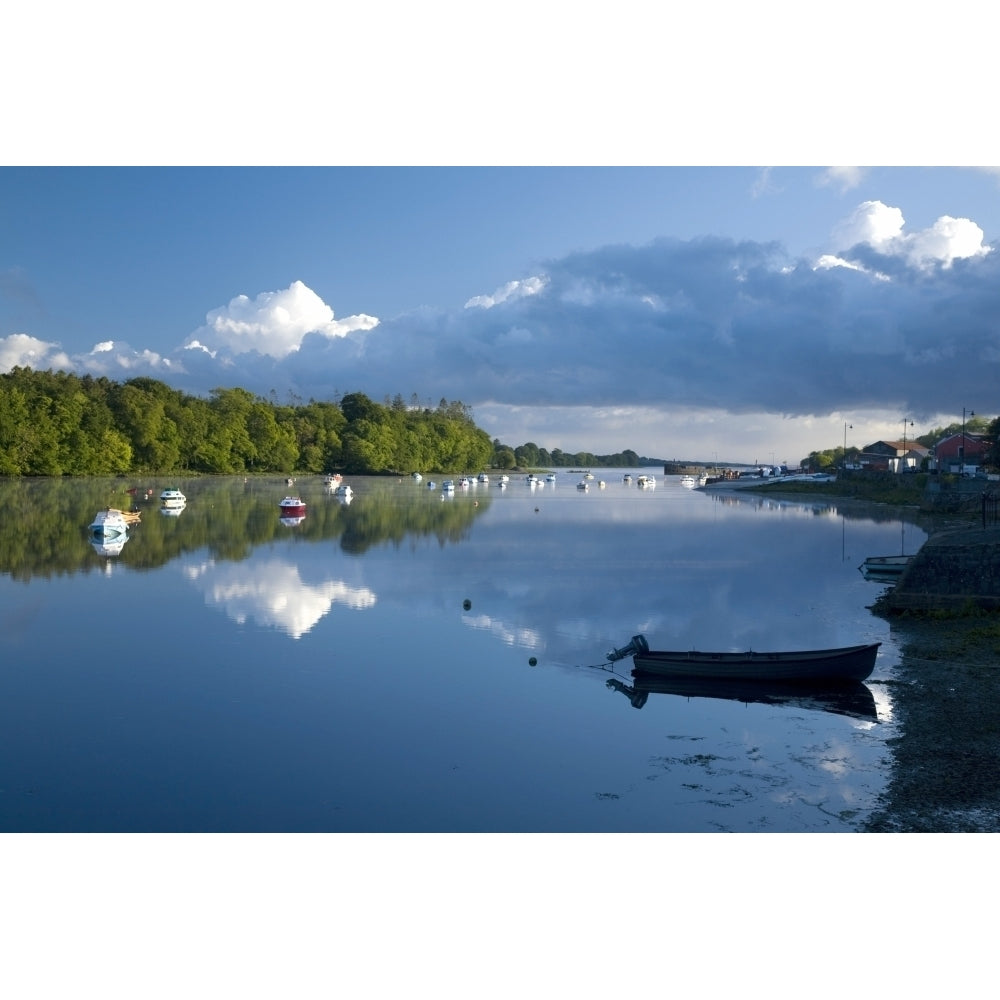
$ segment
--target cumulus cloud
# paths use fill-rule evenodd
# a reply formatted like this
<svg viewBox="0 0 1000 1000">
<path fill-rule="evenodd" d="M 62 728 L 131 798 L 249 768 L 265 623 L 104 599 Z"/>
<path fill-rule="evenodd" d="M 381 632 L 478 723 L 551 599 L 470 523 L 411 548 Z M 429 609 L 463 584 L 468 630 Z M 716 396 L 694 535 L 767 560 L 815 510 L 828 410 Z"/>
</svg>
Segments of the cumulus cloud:
<svg viewBox="0 0 1000 1000">
<path fill-rule="evenodd" d="M 882 254 L 903 259 L 912 266 L 925 270 L 939 264 L 947 269 L 957 260 L 984 256 L 992 251 L 983 243 L 984 231 L 970 219 L 942 216 L 930 228 L 910 233 L 905 232 L 905 219 L 900 208 L 888 206 L 879 201 L 864 201 L 833 233 L 838 249 L 846 251 L 859 245 L 865 245 Z"/>
<path fill-rule="evenodd" d="M 23 333 L 16 333 L 0 339 L 0 372 L 8 372 L 15 367 L 29 367 L 36 370 L 59 366 L 58 359 L 63 359 L 66 367 L 70 367 L 68 358 L 58 350 L 58 344 L 49 343 Z"/>
<path fill-rule="evenodd" d="M 354 331 L 372 329 L 380 323 L 377 318 L 362 314 L 336 321 L 332 308 L 301 281 L 294 281 L 287 289 L 259 293 L 254 300 L 242 294 L 235 297 L 227 305 L 211 310 L 206 317 L 206 324 L 192 335 L 187 346 L 206 346 L 207 350 L 223 347 L 233 354 L 253 352 L 279 359 L 299 350 L 306 335 L 313 333 L 329 338 L 342 338 Z"/>
</svg>

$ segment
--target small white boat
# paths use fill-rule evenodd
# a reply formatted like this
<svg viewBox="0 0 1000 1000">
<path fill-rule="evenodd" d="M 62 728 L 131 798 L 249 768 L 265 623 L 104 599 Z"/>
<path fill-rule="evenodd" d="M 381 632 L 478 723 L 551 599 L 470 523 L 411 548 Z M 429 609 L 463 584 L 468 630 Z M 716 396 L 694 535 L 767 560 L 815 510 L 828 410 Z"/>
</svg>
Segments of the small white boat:
<svg viewBox="0 0 1000 1000">
<path fill-rule="evenodd" d="M 341 498 L 347 498 L 349 499 L 353 497 L 353 491 L 350 485 L 342 482 L 334 491 L 334 495 Z"/>
<path fill-rule="evenodd" d="M 488 484 L 490 480 L 488 475 L 484 471 L 478 475 L 477 480 L 479 483 Z"/>
<path fill-rule="evenodd" d="M 119 509 L 110 507 L 97 513 L 93 521 L 88 527 L 91 540 L 97 542 L 106 542 L 120 539 L 124 540 L 127 536 L 129 526 L 138 522 L 141 516 L 137 513 L 126 513 Z"/>
<path fill-rule="evenodd" d="M 696 486 L 696 481 L 693 476 L 689 475 L 683 475 L 680 479 L 680 485 L 688 488 L 692 488 Z"/>
<path fill-rule="evenodd" d="M 556 480 L 556 474 L 551 473 L 546 476 L 546 482 L 555 484 Z"/>
<path fill-rule="evenodd" d="M 873 580 L 877 582 L 895 582 L 902 574 L 912 560 L 913 555 L 874 556 L 866 558 L 859 568 L 866 580 Z"/>
<path fill-rule="evenodd" d="M 460 479 L 458 484 L 460 488 L 468 488 L 471 484 L 471 480 L 466 476 L 460 477 Z"/>
<path fill-rule="evenodd" d="M 442 483 L 442 492 L 453 492 L 455 488 L 455 483 L 451 480 L 447 480 Z"/>
<path fill-rule="evenodd" d="M 583 491 L 589 491 L 590 486 L 588 482 L 582 479 L 577 485 L 576 489 Z"/>
<path fill-rule="evenodd" d="M 415 482 L 420 482 L 423 477 L 419 472 L 412 473 L 412 477 Z"/>
<path fill-rule="evenodd" d="M 631 474 L 626 473 L 623 477 L 623 483 L 629 484 L 634 480 Z"/>
<path fill-rule="evenodd" d="M 502 474 L 499 478 L 499 484 L 508 484 L 510 477 L 506 474 Z"/>
<path fill-rule="evenodd" d="M 437 484 L 433 481 L 428 481 L 427 486 L 427 490 L 431 490 L 435 489 Z"/>
<path fill-rule="evenodd" d="M 342 475 L 329 473 L 324 476 L 324 485 L 328 488 L 332 490 L 339 486 L 342 481 Z"/>
<path fill-rule="evenodd" d="M 160 495 L 161 506 L 173 508 L 183 507 L 186 503 L 186 497 L 181 491 L 175 488 L 168 488 L 163 490 Z"/>
<path fill-rule="evenodd" d="M 651 475 L 639 475 L 636 481 L 638 487 L 641 488 L 648 489 L 655 488 L 656 484 L 655 478 Z"/>
</svg>

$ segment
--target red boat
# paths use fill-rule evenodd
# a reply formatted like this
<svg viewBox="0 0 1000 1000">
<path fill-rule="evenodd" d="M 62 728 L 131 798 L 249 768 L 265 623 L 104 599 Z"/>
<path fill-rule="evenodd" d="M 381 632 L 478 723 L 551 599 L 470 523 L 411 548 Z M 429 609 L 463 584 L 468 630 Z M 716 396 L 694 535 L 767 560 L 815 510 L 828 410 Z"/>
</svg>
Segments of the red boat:
<svg viewBox="0 0 1000 1000">
<path fill-rule="evenodd" d="M 279 506 L 283 517 L 303 517 L 306 513 L 306 504 L 299 496 L 287 496 L 280 502 Z"/>
</svg>

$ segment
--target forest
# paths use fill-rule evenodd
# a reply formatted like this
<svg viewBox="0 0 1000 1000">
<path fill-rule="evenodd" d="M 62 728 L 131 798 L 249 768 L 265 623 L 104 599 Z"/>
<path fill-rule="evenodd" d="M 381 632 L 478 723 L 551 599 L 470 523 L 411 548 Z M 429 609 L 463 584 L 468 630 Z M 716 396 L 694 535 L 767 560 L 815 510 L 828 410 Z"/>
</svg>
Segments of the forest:
<svg viewBox="0 0 1000 1000">
<path fill-rule="evenodd" d="M 361 393 L 349 393 L 337 402 L 312 401 L 286 405 L 258 397 L 241 388 L 217 388 L 206 398 L 184 393 L 145 376 L 120 383 L 101 377 L 18 367 L 0 375 L 0 476 L 91 476 L 186 472 L 209 474 L 319 473 L 337 470 L 354 474 L 402 473 L 420 469 L 458 472 L 488 467 L 495 449 L 487 434 L 475 426 L 470 409 L 460 402 L 442 399 L 437 409 L 408 407 L 399 399 L 384 407 Z"/>
<path fill-rule="evenodd" d="M 515 448 L 493 439 L 475 425 L 471 408 L 459 401 L 440 400 L 436 408 L 397 395 L 381 404 L 356 391 L 337 400 L 279 403 L 273 392 L 267 400 L 240 388 L 216 388 L 206 398 L 188 394 L 146 376 L 118 383 L 103 377 L 18 367 L 0 375 L 0 476 L 104 476 L 183 472 L 205 474 L 319 474 L 333 470 L 356 475 L 403 474 L 415 471 L 458 473 L 487 469 L 595 466 L 635 466 L 654 463 L 628 451 L 613 455 L 548 451 L 530 442 Z"/>
</svg>

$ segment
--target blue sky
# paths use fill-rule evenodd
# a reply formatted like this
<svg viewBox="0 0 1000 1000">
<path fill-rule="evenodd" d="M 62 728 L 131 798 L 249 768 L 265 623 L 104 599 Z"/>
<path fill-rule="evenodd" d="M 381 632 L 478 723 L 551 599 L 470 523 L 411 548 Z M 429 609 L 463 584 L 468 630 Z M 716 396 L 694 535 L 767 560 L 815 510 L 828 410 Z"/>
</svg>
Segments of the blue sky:
<svg viewBox="0 0 1000 1000">
<path fill-rule="evenodd" d="M 975 98 L 989 45 L 975 33 L 950 57 L 963 71 L 964 100 L 951 100 L 949 61 L 937 53 L 938 74 L 900 73 L 892 58 L 867 59 L 863 78 L 844 73 L 845 59 L 891 36 L 893 51 L 918 52 L 939 40 L 941 24 L 900 26 L 866 7 L 864 24 L 823 25 L 829 48 L 797 53 L 766 30 L 774 5 L 731 9 L 733 31 L 720 38 L 710 15 L 688 15 L 666 49 L 643 29 L 644 7 L 625 2 L 614 25 L 583 11 L 559 66 L 537 60 L 546 39 L 565 41 L 565 24 L 548 6 L 508 4 L 503 17 L 477 13 L 460 26 L 480 43 L 466 51 L 432 29 L 449 21 L 448 5 L 431 3 L 384 33 L 378 12 L 344 15 L 332 65 L 329 34 L 304 30 L 298 3 L 278 25 L 256 12 L 235 25 L 210 4 L 191 33 L 183 20 L 155 23 L 158 44 L 135 52 L 82 16 L 50 42 L 46 72 L 30 52 L 14 51 L 0 83 L 19 82 L 0 168 L 0 366 L 58 367 L 120 379 L 149 374 L 191 393 L 234 384 L 284 400 L 362 391 L 375 398 L 461 399 L 493 438 L 572 451 L 635 451 L 657 457 L 794 462 L 820 447 L 861 444 L 901 436 L 904 417 L 914 421 L 912 435 L 960 418 L 962 407 L 995 416 L 1000 372 L 1000 171 L 989 167 L 824 168 L 827 162 L 988 163 L 971 138 L 984 134 Z M 37 35 L 46 14 L 28 11 L 15 16 Z M 178 74 L 186 58 L 199 72 Z"/>
</svg>

